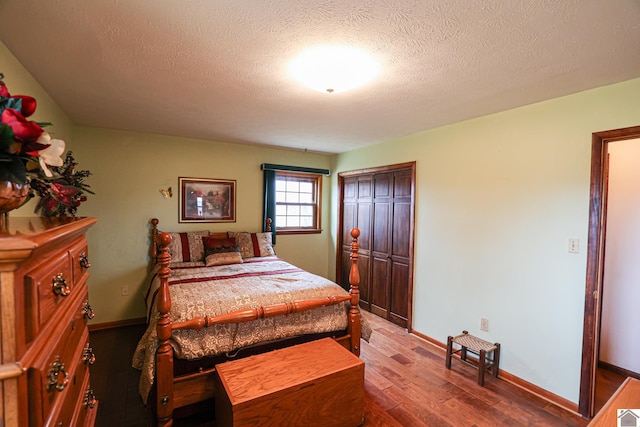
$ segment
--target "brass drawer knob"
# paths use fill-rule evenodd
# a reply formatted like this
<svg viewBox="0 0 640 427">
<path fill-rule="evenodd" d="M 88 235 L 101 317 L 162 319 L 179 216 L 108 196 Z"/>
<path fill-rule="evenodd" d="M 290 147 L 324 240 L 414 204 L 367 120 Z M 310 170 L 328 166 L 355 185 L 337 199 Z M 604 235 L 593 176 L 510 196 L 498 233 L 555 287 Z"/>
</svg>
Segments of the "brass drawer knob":
<svg viewBox="0 0 640 427">
<path fill-rule="evenodd" d="M 71 290 L 67 284 L 65 279 L 63 277 L 63 273 L 60 273 L 52 279 L 53 293 L 57 296 L 67 296 L 70 294 Z"/>
<path fill-rule="evenodd" d="M 89 304 L 87 300 L 83 305 L 82 311 L 83 309 L 83 315 L 86 319 L 91 320 L 93 319 L 95 315 L 93 310 L 91 306 Z"/>
<path fill-rule="evenodd" d="M 87 365 L 92 365 L 94 364 L 96 359 L 92 349 L 92 347 L 90 347 L 89 343 L 87 343 L 84 349 L 83 356 L 83 362 Z"/>
<path fill-rule="evenodd" d="M 69 381 L 68 378 L 68 374 L 65 369 L 64 364 L 59 360 L 59 356 L 56 357 L 47 376 L 48 380 L 47 391 L 55 390 L 59 392 L 63 390 L 67 385 Z"/>
<path fill-rule="evenodd" d="M 93 390 L 89 386 L 86 391 L 84 398 L 84 404 L 85 408 L 89 408 L 90 409 L 94 408 L 95 405 L 97 401 Z"/>
<path fill-rule="evenodd" d="M 91 267 L 91 265 L 90 263 L 87 255 L 86 252 L 82 252 L 79 256 L 79 262 L 82 268 L 83 268 L 87 269 Z"/>
</svg>

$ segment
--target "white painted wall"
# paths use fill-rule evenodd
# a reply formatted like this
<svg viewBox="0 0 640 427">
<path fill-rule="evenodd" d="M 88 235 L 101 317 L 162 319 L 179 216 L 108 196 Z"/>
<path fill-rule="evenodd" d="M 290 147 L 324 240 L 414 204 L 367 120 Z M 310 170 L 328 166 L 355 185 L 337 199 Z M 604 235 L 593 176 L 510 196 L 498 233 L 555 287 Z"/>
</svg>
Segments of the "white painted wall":
<svg viewBox="0 0 640 427">
<path fill-rule="evenodd" d="M 610 156 L 607 219 L 602 307 L 600 353 L 600 360 L 610 364 L 633 372 L 640 373 L 640 316 L 640 139 L 609 143 L 609 152 Z"/>
</svg>

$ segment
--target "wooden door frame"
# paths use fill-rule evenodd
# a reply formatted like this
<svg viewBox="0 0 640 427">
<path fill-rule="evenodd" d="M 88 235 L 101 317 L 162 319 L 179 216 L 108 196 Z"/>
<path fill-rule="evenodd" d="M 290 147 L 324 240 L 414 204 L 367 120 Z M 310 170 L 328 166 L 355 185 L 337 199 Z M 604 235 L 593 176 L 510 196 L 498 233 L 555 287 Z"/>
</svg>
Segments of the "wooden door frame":
<svg viewBox="0 0 640 427">
<path fill-rule="evenodd" d="M 336 278 L 340 278 L 342 273 L 341 268 L 341 250 L 343 243 L 342 234 L 344 209 L 343 199 L 344 191 L 344 178 L 358 175 L 371 174 L 389 172 L 399 169 L 411 169 L 411 208 L 409 246 L 409 273 L 407 319 L 407 329 L 410 334 L 412 331 L 412 306 L 413 294 L 414 272 L 414 248 L 415 226 L 415 193 L 416 171 L 416 161 L 370 168 L 340 172 L 338 174 L 338 201 L 339 205 L 336 252 Z"/>
<path fill-rule="evenodd" d="M 583 337 L 582 360 L 579 402 L 579 413 L 586 417 L 593 417 L 595 410 L 595 393 L 596 385 L 595 380 L 597 368 L 600 324 L 600 303 L 602 296 L 602 278 L 603 268 L 605 215 L 607 190 L 605 186 L 608 169 L 607 160 L 608 144 L 617 141 L 640 138 L 640 126 L 593 133 L 592 140 L 590 196 L 588 240 Z"/>
</svg>

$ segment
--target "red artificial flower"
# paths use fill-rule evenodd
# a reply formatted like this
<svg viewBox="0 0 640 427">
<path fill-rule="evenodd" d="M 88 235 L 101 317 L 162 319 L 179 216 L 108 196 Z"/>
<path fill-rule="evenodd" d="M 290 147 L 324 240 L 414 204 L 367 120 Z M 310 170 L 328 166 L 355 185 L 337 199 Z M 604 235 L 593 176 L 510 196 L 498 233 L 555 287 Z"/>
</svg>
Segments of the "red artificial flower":
<svg viewBox="0 0 640 427">
<path fill-rule="evenodd" d="M 51 191 L 55 198 L 65 205 L 71 205 L 74 197 L 81 191 L 77 187 L 67 186 L 57 182 L 51 183 Z"/>
<path fill-rule="evenodd" d="M 37 140 L 43 132 L 42 128 L 37 123 L 26 120 L 22 114 L 15 109 L 7 108 L 2 113 L 0 117 L 2 122 L 10 127 L 14 134 L 15 141 L 23 142 L 22 153 L 27 153 L 35 151 L 40 151 L 48 146 L 45 144 L 36 143 Z"/>
<path fill-rule="evenodd" d="M 28 117 L 32 115 L 35 111 L 37 103 L 34 97 L 23 95 L 15 95 L 10 98 L 19 98 L 22 100 L 21 113 L 24 117 Z"/>
<path fill-rule="evenodd" d="M 35 98 L 30 96 L 22 95 L 17 95 L 11 96 L 5 84 L 0 82 L 0 96 L 8 98 L 14 98 L 21 99 L 21 113 L 24 117 L 28 117 L 32 115 L 35 111 L 37 104 Z"/>
<path fill-rule="evenodd" d="M 52 216 L 59 210 L 60 206 L 61 205 L 59 201 L 53 198 L 47 198 L 43 206 L 43 210 L 46 216 Z"/>
</svg>

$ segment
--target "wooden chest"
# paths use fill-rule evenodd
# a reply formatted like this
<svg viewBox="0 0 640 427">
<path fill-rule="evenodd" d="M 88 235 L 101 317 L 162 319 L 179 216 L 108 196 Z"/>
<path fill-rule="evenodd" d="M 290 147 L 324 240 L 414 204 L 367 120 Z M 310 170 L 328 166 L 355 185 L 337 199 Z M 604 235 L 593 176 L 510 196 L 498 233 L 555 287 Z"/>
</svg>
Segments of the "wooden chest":
<svg viewBox="0 0 640 427">
<path fill-rule="evenodd" d="M 363 424 L 364 404 L 364 363 L 356 356 L 330 338 L 319 340 L 217 365 L 216 386 L 216 423 L 217 427 L 232 426 L 337 426 L 341 427 L 356 426 Z"/>
<path fill-rule="evenodd" d="M 95 361 L 89 341 L 87 321 L 94 315 L 89 305 L 87 281 L 89 274 L 88 244 L 85 236 L 86 230 L 96 222 L 96 218 L 46 218 L 32 217 L 24 218 L 10 217 L 0 228 L 0 306 L 2 312 L 0 330 L 0 381 L 0 426 L 93 426 L 98 404 L 90 385 L 90 365 Z"/>
</svg>

